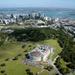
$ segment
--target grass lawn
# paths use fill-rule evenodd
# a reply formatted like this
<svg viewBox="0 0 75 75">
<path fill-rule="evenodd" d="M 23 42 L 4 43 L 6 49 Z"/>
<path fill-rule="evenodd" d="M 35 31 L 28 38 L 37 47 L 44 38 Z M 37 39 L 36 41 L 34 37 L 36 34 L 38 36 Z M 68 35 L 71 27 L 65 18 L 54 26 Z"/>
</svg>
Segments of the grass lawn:
<svg viewBox="0 0 75 75">
<path fill-rule="evenodd" d="M 32 73 L 33 72 L 35 75 L 37 71 L 38 72 L 42 69 L 32 66 L 23 64 L 22 61 L 24 60 L 19 59 L 18 60 L 3 62 L 7 65 L 4 67 L 0 67 L 1 68 L 0 71 L 3 70 L 5 70 L 5 73 L 8 75 L 27 75 L 26 70 L 26 69 L 30 69 Z M 0 73 L 0 75 L 4 75 L 2 74 Z"/>
<path fill-rule="evenodd" d="M 22 48 L 22 45 L 25 43 L 20 43 L 16 42 L 12 43 L 13 42 L 10 43 L 9 42 L 5 43 L 1 48 L 0 46 L 0 64 L 5 63 L 5 66 L 3 67 L 0 66 L 0 73 L 1 71 L 1 70 L 5 70 L 5 73 L 2 74 L 1 72 L 0 75 L 5 75 L 3 74 L 12 75 L 27 75 L 26 70 L 26 69 L 30 69 L 32 73 L 33 71 L 34 75 L 38 72 L 42 72 L 40 71 L 43 70 L 38 67 L 35 67 L 30 65 L 26 65 L 22 63 L 23 59 L 24 59 L 25 53 L 26 53 L 31 50 L 35 47 L 36 47 L 36 44 L 38 43 L 33 44 L 35 43 L 29 42 L 26 43 L 24 48 Z M 52 59 L 56 57 L 61 51 L 62 50 L 58 43 L 57 44 L 57 40 L 51 39 L 49 40 L 45 40 L 42 42 L 39 43 L 42 44 L 40 43 L 45 44 L 52 46 L 55 50 L 54 51 L 54 56 L 53 54 Z M 21 54 L 21 56 L 19 56 L 17 60 L 11 61 L 12 60 L 5 61 L 5 59 L 10 58 L 11 59 L 19 54 Z M 46 71 L 43 72 L 39 74 L 42 75 L 47 75 L 50 73 Z M 51 71 L 50 72 L 51 75 L 55 75 L 54 71 L 53 70 Z"/>
<path fill-rule="evenodd" d="M 7 64 L 7 68 L 6 66 L 7 70 L 7 74 L 10 75 L 27 75 L 26 70 L 26 69 L 30 69 L 32 73 L 33 71 L 34 75 L 36 72 L 40 71 L 40 69 L 35 67 L 23 64 L 21 60 L 16 60 L 18 61 L 8 62 Z"/>
<path fill-rule="evenodd" d="M 7 43 L 3 43 L 5 44 L 1 46 L 0 49 L 0 60 L 3 59 L 10 58 L 15 56 L 21 53 L 22 55 L 24 51 L 27 51 L 27 52 L 33 49 L 35 46 L 36 45 L 32 45 L 34 44 L 29 42 L 27 43 L 26 43 L 24 48 L 22 48 L 22 45 L 25 45 L 17 42 L 12 43 L 10 42 L 5 42 Z M 25 53 L 26 53 L 26 52 L 25 52 Z"/>
<path fill-rule="evenodd" d="M 25 50 L 21 48 L 21 44 L 17 43 L 6 43 L 1 47 L 0 48 L 0 61 L 2 59 L 9 58 L 15 56 L 20 53 L 22 53 L 23 50 Z"/>
<path fill-rule="evenodd" d="M 55 75 L 57 73 L 53 70 L 49 71 L 51 72 L 47 71 L 44 71 L 38 75 Z"/>
<path fill-rule="evenodd" d="M 2 67 L 0 65 L 0 72 L 1 70 L 5 70 L 5 71 L 4 75 L 6 72 L 7 75 L 27 75 L 25 70 L 29 68 L 30 70 L 31 68 L 31 70 L 34 74 L 39 71 L 40 71 L 40 68 L 38 68 L 28 65 L 26 65 L 22 63 L 24 56 L 26 52 L 24 52 L 25 50 L 29 51 L 33 49 L 35 46 L 36 45 L 32 45 L 34 44 L 29 42 L 27 44 L 26 43 L 24 48 L 22 48 L 22 45 L 24 44 L 21 44 L 16 42 L 14 43 L 6 43 L 1 47 L 0 48 L 0 64 L 5 63 L 6 66 Z M 19 54 L 21 54 L 21 56 L 19 56 L 17 60 L 13 60 L 11 61 L 12 58 L 18 55 Z M 11 58 L 9 59 L 11 60 L 7 61 L 4 60 L 8 58 Z M 3 75 L 3 74 L 0 73 L 0 75 Z"/>
</svg>

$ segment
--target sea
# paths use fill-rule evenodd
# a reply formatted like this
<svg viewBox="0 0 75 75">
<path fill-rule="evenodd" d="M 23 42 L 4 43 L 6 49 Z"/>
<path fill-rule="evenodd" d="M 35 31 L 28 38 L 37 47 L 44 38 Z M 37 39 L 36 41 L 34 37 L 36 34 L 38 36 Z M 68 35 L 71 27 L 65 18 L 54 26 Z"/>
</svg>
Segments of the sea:
<svg viewBox="0 0 75 75">
<path fill-rule="evenodd" d="M 66 18 L 75 19 L 75 9 L 71 9 L 63 8 L 0 8 L 0 14 L 26 14 L 30 13 L 37 12 L 41 13 L 43 15 L 54 18 Z"/>
</svg>

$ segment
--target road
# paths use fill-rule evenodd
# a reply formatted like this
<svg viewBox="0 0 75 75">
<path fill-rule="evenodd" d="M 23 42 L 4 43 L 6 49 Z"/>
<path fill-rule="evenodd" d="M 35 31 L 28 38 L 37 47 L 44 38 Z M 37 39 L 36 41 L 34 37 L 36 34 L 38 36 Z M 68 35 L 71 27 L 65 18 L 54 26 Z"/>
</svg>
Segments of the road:
<svg viewBox="0 0 75 75">
<path fill-rule="evenodd" d="M 59 56 L 59 55 L 53 60 L 53 65 L 57 59 Z"/>
<path fill-rule="evenodd" d="M 53 66 L 56 72 L 60 75 L 62 75 L 59 71 L 58 69 L 51 60 L 48 60 L 48 64 Z"/>
</svg>

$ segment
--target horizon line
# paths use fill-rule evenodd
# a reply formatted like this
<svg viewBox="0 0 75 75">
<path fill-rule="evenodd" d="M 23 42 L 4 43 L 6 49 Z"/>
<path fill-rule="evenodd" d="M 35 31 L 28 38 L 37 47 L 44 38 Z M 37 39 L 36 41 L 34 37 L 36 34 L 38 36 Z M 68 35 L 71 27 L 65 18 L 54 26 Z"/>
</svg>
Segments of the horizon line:
<svg viewBox="0 0 75 75">
<path fill-rule="evenodd" d="M 5 8 L 5 9 L 10 8 L 42 8 L 53 9 L 51 8 L 56 9 L 75 9 L 75 8 L 68 8 L 64 7 L 66 8 L 62 7 L 0 7 L 0 9 Z"/>
</svg>

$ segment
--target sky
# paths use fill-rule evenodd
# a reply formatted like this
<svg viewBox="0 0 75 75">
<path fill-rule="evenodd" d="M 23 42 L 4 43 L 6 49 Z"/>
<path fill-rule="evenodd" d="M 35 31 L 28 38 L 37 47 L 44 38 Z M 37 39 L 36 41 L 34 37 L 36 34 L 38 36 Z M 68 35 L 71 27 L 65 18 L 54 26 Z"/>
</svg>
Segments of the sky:
<svg viewBox="0 0 75 75">
<path fill-rule="evenodd" d="M 75 0 L 0 0 L 0 8 L 4 7 L 2 8 L 10 7 L 8 8 L 13 7 L 50 7 L 63 8 L 75 8 Z"/>
</svg>

